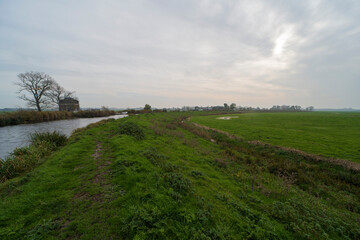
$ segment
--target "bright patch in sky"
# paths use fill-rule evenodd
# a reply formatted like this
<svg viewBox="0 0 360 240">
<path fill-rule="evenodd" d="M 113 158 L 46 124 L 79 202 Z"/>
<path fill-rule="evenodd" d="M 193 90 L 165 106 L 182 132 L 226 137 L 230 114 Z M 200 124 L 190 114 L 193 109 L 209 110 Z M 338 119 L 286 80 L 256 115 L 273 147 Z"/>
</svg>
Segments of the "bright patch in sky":
<svg viewBox="0 0 360 240">
<path fill-rule="evenodd" d="M 285 46 L 286 48 L 286 45 L 289 39 L 292 35 L 291 30 L 287 30 L 278 37 L 276 38 L 275 45 L 273 52 L 274 55 L 277 56 L 281 55 L 284 49 Z"/>
</svg>

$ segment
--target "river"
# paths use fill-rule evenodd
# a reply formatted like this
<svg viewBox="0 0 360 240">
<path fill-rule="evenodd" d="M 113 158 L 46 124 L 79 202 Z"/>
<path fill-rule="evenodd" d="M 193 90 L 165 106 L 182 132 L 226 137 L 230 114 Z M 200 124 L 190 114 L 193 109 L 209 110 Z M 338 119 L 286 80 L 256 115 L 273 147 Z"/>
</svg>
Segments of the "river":
<svg viewBox="0 0 360 240">
<path fill-rule="evenodd" d="M 100 121 L 100 120 L 112 118 L 116 119 L 125 117 L 128 115 L 113 115 L 115 116 L 92 118 L 81 118 L 65 120 L 61 120 L 55 121 L 38 123 L 30 124 L 23 124 L 19 125 L 11 126 L 0 127 L 0 158 L 3 159 L 11 153 L 15 148 L 27 146 L 29 143 L 29 134 L 36 132 L 50 132 L 57 131 L 69 136 L 70 136 L 74 129 L 85 127 L 90 124 Z"/>
</svg>

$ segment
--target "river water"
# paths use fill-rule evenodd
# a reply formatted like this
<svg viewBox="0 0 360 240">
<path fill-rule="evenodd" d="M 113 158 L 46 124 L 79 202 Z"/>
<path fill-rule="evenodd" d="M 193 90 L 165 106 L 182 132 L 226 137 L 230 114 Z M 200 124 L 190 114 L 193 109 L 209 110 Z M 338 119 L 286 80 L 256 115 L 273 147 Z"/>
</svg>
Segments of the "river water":
<svg viewBox="0 0 360 240">
<path fill-rule="evenodd" d="M 5 159 L 15 148 L 27 146 L 29 143 L 29 134 L 36 132 L 50 132 L 57 131 L 69 136 L 71 135 L 72 131 L 78 128 L 86 127 L 88 125 L 99 121 L 105 119 L 113 118 L 116 119 L 125 117 L 128 115 L 114 115 L 114 116 L 94 118 L 82 118 L 66 120 L 60 120 L 56 121 L 46 122 L 31 124 L 24 124 L 12 126 L 0 127 L 0 158 Z"/>
</svg>

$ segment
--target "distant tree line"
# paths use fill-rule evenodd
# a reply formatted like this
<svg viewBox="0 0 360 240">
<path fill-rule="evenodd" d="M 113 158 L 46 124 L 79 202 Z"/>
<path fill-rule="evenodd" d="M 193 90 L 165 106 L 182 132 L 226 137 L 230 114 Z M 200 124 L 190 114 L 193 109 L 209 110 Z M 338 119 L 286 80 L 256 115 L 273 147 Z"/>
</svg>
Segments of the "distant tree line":
<svg viewBox="0 0 360 240">
<path fill-rule="evenodd" d="M 273 111 L 313 111 L 314 109 L 314 107 L 312 106 L 304 108 L 300 107 L 302 106 L 294 105 L 296 106 L 292 105 L 292 106 L 287 105 L 283 105 L 279 106 L 280 105 L 274 105 L 273 107 L 268 110 Z"/>
<path fill-rule="evenodd" d="M 298 105 L 275 105 L 270 108 L 251 107 L 243 106 L 238 106 L 234 103 L 229 104 L 225 103 L 223 105 L 215 106 L 205 106 L 207 107 L 199 106 L 184 106 L 181 108 L 163 108 L 159 109 L 153 108 L 147 103 L 144 108 L 138 109 L 129 109 L 123 110 L 130 114 L 139 114 L 153 112 L 177 112 L 198 111 L 222 111 L 226 112 L 237 111 L 245 112 L 254 111 L 266 112 L 291 111 L 313 111 L 314 107 L 312 106 L 304 108 Z"/>
<path fill-rule="evenodd" d="M 229 104 L 225 103 L 223 105 L 215 106 L 205 106 L 207 107 L 199 106 L 185 106 L 181 108 L 167 108 L 162 111 L 175 111 L 179 112 L 190 111 L 274 111 L 313 111 L 314 107 L 312 106 L 304 108 L 298 105 L 274 105 L 273 107 L 269 108 L 252 107 L 242 106 L 238 106 L 234 103 Z"/>
</svg>

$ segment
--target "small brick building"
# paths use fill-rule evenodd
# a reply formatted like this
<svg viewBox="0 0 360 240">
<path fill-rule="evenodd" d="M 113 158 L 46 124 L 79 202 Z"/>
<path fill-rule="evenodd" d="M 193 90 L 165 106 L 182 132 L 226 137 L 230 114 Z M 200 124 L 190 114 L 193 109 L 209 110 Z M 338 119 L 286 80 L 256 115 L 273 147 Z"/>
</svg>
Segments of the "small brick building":
<svg viewBox="0 0 360 240">
<path fill-rule="evenodd" d="M 73 98 L 66 98 L 61 100 L 60 99 L 59 106 L 59 111 L 70 111 L 68 112 L 78 111 L 80 110 L 79 103 L 79 101 Z"/>
</svg>

